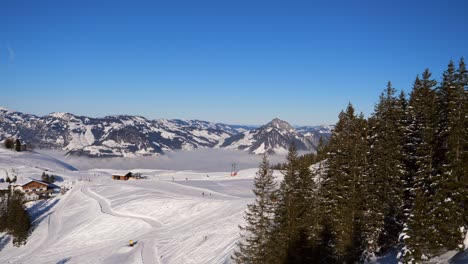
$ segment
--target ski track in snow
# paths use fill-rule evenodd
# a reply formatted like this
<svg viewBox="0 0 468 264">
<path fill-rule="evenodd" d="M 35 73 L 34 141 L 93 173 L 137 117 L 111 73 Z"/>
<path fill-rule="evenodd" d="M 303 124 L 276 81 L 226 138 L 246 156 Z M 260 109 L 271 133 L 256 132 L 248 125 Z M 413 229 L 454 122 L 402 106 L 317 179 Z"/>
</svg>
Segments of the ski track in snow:
<svg viewBox="0 0 468 264">
<path fill-rule="evenodd" d="M 239 236 L 238 224 L 244 225 L 243 214 L 247 204 L 254 198 L 251 190 L 256 168 L 241 171 L 234 179 L 228 172 L 209 172 L 177 171 L 154 169 L 139 170 L 149 179 L 136 181 L 116 181 L 111 179 L 111 174 L 127 173 L 128 171 L 101 169 L 86 171 L 77 171 L 67 164 L 48 156 L 33 152 L 17 153 L 0 149 L 0 168 L 9 171 L 13 168 L 17 170 L 20 179 L 31 177 L 39 179 L 44 170 L 61 178 L 57 185 L 71 188 L 67 193 L 45 201 L 28 203 L 37 218 L 36 226 L 26 244 L 18 248 L 13 246 L 11 242 L 5 245 L 0 253 L 0 263 L 68 263 L 98 263 L 109 264 L 122 263 L 191 264 L 230 263 L 230 257 Z M 130 239 L 137 243 L 132 247 L 127 246 Z"/>
<path fill-rule="evenodd" d="M 104 198 L 98 195 L 89 189 L 89 186 L 85 185 L 85 186 L 81 187 L 81 191 L 89 197 L 95 200 L 99 205 L 103 213 L 111 215 L 116 217 L 129 218 L 140 220 L 141 220 L 150 225 L 152 228 L 161 227 L 161 223 L 153 219 L 141 216 L 139 216 L 127 215 L 115 212 Z"/>
<path fill-rule="evenodd" d="M 149 225 L 153 228 L 157 228 L 162 226 L 161 223 L 150 218 L 139 216 L 127 215 L 115 212 L 107 201 L 102 197 L 91 191 L 87 185 L 80 188 L 80 189 L 84 194 L 93 199 L 99 204 L 102 213 L 111 215 L 116 217 L 127 218 L 135 219 L 143 221 Z M 147 241 L 143 241 L 137 240 L 137 244 L 141 249 L 141 255 L 142 263 L 155 263 L 153 264 L 161 263 L 159 258 L 157 257 L 158 255 L 157 249 L 153 243 Z M 148 246 L 144 247 L 147 242 Z"/>
</svg>

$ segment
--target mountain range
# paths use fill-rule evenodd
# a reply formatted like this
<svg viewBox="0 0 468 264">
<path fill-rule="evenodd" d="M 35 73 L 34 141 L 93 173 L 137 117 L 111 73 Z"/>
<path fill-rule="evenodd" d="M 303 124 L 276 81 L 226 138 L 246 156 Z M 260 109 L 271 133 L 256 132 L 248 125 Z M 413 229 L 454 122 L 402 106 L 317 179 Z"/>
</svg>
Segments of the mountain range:
<svg viewBox="0 0 468 264">
<path fill-rule="evenodd" d="M 140 116 L 119 115 L 96 118 L 75 115 L 68 113 L 52 113 L 42 117 L 10 110 L 0 107 L 0 141 L 10 137 L 19 138 L 34 148 L 61 149 L 66 151 L 68 155 L 80 155 L 92 157 L 113 157 L 146 156 L 157 155 L 176 150 L 188 150 L 208 148 L 221 148 L 243 150 L 253 154 L 271 153 L 285 153 L 290 143 L 294 142 L 299 150 L 314 151 L 320 137 L 327 139 L 331 133 L 332 126 L 318 126 L 294 127 L 286 122 L 276 118 L 269 123 L 260 127 L 236 125 L 231 125 L 195 120 L 163 119 L 150 120 Z"/>
</svg>

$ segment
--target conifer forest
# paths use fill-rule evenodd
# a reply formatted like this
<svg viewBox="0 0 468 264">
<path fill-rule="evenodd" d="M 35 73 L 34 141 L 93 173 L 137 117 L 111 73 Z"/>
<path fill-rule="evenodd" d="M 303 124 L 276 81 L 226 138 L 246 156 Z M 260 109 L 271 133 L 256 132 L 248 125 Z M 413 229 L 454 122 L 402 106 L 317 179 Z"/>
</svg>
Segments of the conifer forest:
<svg viewBox="0 0 468 264">
<path fill-rule="evenodd" d="M 267 157 L 263 158 L 254 181 L 255 201 L 249 205 L 245 213 L 245 225 L 240 226 L 241 239 L 232 258 L 237 263 L 267 264 L 293 263 L 363 263 L 392 250 L 397 251 L 398 263 L 423 263 L 449 250 L 464 250 L 463 243 L 468 227 L 468 72 L 463 58 L 457 63 L 450 61 L 439 82 L 427 68 L 416 77 L 409 94 L 397 91 L 389 81 L 378 99 L 373 113 L 367 118 L 356 111 L 351 103 L 339 115 L 339 119 L 327 144 L 321 144 L 316 153 L 305 158 L 299 155 L 294 144 L 290 147 L 286 163 L 278 165 L 284 177 L 279 180 L 275 178 Z"/>
</svg>

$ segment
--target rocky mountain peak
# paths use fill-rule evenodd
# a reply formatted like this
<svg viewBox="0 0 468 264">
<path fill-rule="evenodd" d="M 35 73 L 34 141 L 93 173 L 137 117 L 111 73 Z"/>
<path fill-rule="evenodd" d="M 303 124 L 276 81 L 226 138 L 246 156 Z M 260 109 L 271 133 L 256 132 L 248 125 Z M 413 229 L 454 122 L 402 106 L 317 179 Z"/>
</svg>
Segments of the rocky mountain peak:
<svg viewBox="0 0 468 264">
<path fill-rule="evenodd" d="M 221 146 L 230 149 L 235 149 L 244 150 L 256 154 L 271 153 L 282 154 L 286 153 L 291 143 L 294 142 L 299 150 L 312 151 L 314 150 L 314 144 L 310 140 L 300 133 L 295 130 L 290 124 L 278 118 L 276 118 L 262 127 L 239 134 L 234 135 L 226 139 Z"/>
<path fill-rule="evenodd" d="M 273 128 L 284 131 L 292 131 L 295 129 L 288 123 L 278 118 L 274 118 L 273 120 L 268 123 L 263 127 L 268 128 Z"/>
<path fill-rule="evenodd" d="M 69 113 L 63 112 L 52 112 L 54 113 L 50 113 L 48 116 L 52 118 L 60 119 L 65 120 L 69 120 L 75 117 L 74 115 Z"/>
</svg>

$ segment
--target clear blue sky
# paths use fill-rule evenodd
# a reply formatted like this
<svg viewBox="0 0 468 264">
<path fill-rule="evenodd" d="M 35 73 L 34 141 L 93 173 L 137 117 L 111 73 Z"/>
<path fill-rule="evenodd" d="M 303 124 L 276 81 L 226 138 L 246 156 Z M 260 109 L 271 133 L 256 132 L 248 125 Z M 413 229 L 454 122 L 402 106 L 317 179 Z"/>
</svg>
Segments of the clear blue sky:
<svg viewBox="0 0 468 264">
<path fill-rule="evenodd" d="M 468 54 L 468 1 L 272 1 L 219 0 L 215 1 L 46 1 L 0 0 L 0 105 L 15 110 L 42 115 L 57 111 L 92 116 L 102 116 L 112 114 L 136 114 L 151 118 L 172 118 L 195 119 L 238 124 L 264 124 L 276 116 L 297 125 L 333 123 L 337 120 L 337 114 L 351 101 L 359 111 L 370 114 L 379 94 L 390 79 L 396 88 L 408 91 L 416 75 L 429 67 L 438 79 L 450 59 L 456 60 Z"/>
</svg>

